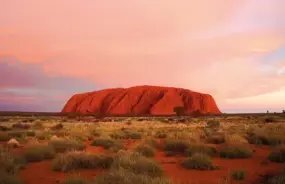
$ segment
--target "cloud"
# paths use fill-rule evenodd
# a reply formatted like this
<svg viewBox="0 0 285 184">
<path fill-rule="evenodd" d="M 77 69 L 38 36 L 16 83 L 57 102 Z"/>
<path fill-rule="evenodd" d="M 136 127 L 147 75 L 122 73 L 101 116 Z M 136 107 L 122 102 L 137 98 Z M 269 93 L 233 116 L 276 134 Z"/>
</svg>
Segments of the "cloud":
<svg viewBox="0 0 285 184">
<path fill-rule="evenodd" d="M 21 110 L 24 106 L 26 111 L 39 111 L 43 110 L 54 111 L 59 111 L 63 106 L 66 101 L 74 94 L 83 92 L 96 90 L 98 86 L 88 82 L 78 79 L 70 77 L 60 76 L 50 76 L 46 75 L 40 65 L 34 64 L 24 64 L 18 61 L 15 57 L 9 56 L 0 56 L 0 103 L 1 105 L 0 110 L 5 110 L 6 106 L 9 110 L 11 106 L 16 110 Z M 41 106 L 41 108 L 37 108 Z"/>
<path fill-rule="evenodd" d="M 227 100 L 246 98 L 277 91 L 285 86 L 284 73 L 285 56 L 283 50 L 285 43 L 285 16 L 282 8 L 284 4 L 283 0 L 268 1 L 264 0 L 202 0 L 198 1 L 190 0 L 153 0 L 135 1 L 131 0 L 113 1 L 107 0 L 103 1 L 87 0 L 83 3 L 75 0 L 49 1 L 28 0 L 24 1 L 7 1 L 0 8 L 0 56 L 13 56 L 18 59 L 15 64 L 12 57 L 9 62 L 0 62 L 2 77 L 10 76 L 6 79 L 0 79 L 0 87 L 7 89 L 16 88 L 25 89 L 25 93 L 52 89 L 61 94 L 78 92 L 94 90 L 94 83 L 97 88 L 110 87 L 124 87 L 147 84 L 152 85 L 161 85 L 188 88 L 193 90 L 211 94 L 218 100 L 218 104 L 227 106 Z"/>
</svg>

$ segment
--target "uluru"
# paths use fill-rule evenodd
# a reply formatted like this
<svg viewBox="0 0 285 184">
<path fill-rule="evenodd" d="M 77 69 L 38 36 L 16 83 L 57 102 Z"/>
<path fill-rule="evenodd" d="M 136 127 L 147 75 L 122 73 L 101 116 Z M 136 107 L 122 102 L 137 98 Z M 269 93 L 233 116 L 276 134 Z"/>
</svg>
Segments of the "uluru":
<svg viewBox="0 0 285 184">
<path fill-rule="evenodd" d="M 174 108 L 177 107 L 183 107 L 184 114 L 189 115 L 195 112 L 202 114 L 211 114 L 215 115 L 221 113 L 214 99 L 211 95 L 196 92 L 186 89 L 170 87 L 150 86 L 134 86 L 136 87 L 124 88 L 113 88 L 73 95 L 65 105 L 62 111 L 64 113 L 76 112 L 84 114 L 89 113 L 94 113 L 106 115 L 175 115 Z"/>
</svg>

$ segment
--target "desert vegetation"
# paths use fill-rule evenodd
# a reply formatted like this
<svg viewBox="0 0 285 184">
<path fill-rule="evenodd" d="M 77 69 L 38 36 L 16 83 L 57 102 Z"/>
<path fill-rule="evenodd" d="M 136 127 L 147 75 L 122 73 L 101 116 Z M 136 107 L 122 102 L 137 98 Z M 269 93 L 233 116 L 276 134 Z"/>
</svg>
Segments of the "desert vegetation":
<svg viewBox="0 0 285 184">
<path fill-rule="evenodd" d="M 31 183 L 39 182 L 46 180 L 50 183 L 81 184 L 109 184 L 113 183 L 124 184 L 144 184 L 148 183 L 155 184 L 206 183 L 210 181 L 217 184 L 240 183 L 257 183 L 262 181 L 266 184 L 280 184 L 285 181 L 285 176 L 282 172 L 284 168 L 285 156 L 285 149 L 283 145 L 285 140 L 285 116 L 267 115 L 260 116 L 244 116 L 188 117 L 181 116 L 173 117 L 125 117 L 98 118 L 93 116 L 82 116 L 78 119 L 77 115 L 64 117 L 50 116 L 35 117 L 23 116 L 8 116 L 1 118 L 0 129 L 0 183 L 6 184 Z M 78 176 L 73 175 L 78 172 Z"/>
</svg>

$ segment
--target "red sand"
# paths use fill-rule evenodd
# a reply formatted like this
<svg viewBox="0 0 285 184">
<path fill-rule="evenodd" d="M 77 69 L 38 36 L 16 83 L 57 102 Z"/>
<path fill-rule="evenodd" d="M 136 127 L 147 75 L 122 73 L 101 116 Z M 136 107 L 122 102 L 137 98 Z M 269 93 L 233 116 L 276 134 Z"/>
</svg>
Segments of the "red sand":
<svg viewBox="0 0 285 184">
<path fill-rule="evenodd" d="M 229 159 L 213 158 L 213 162 L 215 166 L 220 166 L 219 170 L 208 171 L 186 170 L 179 165 L 180 161 L 187 158 L 182 156 L 170 157 L 166 157 L 162 151 L 157 151 L 155 158 L 161 165 L 166 174 L 172 181 L 189 183 L 194 184 L 221 184 L 222 179 L 225 177 L 231 181 L 231 184 L 258 184 L 260 180 L 260 175 L 275 174 L 281 173 L 285 165 L 269 162 L 265 165 L 260 162 L 265 161 L 270 152 L 270 148 L 266 146 L 253 146 L 255 151 L 252 158 L 244 159 Z M 44 161 L 37 163 L 32 163 L 28 164 L 27 168 L 23 170 L 19 173 L 20 178 L 27 184 L 34 184 L 38 183 L 47 184 L 55 184 L 71 175 L 73 173 L 53 172 L 51 166 L 51 161 Z M 245 180 L 241 181 L 232 181 L 231 178 L 231 171 L 236 169 L 245 169 L 247 173 Z M 94 178 L 97 174 L 102 172 L 102 170 L 93 170 L 81 170 L 76 170 L 76 174 L 80 174 L 84 179 L 90 180 Z M 88 144 L 86 151 L 94 153 L 104 153 L 105 149 L 101 147 L 93 147 Z M 128 140 L 123 140 L 128 149 L 132 149 L 140 141 Z M 22 147 L 14 150 L 19 154 L 19 149 L 23 151 Z"/>
<path fill-rule="evenodd" d="M 69 99 L 62 111 L 63 112 L 95 113 L 113 115 L 145 115 L 149 114 L 154 115 L 169 115 L 174 114 L 173 108 L 177 106 L 184 106 L 185 112 L 186 114 L 190 114 L 194 111 L 198 111 L 203 114 L 207 113 L 216 114 L 221 114 L 215 102 L 215 101 L 211 95 L 194 92 L 186 89 L 165 87 L 149 86 L 135 86 L 137 87 L 107 89 L 93 92 L 75 95 Z"/>
<path fill-rule="evenodd" d="M 215 166 L 219 166 L 220 170 L 208 171 L 186 170 L 179 165 L 180 161 L 187 158 L 183 157 L 165 157 L 163 152 L 158 152 L 155 158 L 162 166 L 167 176 L 174 181 L 183 182 L 191 182 L 191 184 L 220 184 L 222 178 L 226 177 L 231 180 L 231 171 L 237 169 L 245 169 L 247 173 L 245 180 L 241 181 L 231 181 L 231 184 L 251 184 L 255 183 L 258 184 L 261 179 L 259 175 L 263 175 L 271 173 L 277 174 L 281 172 L 284 168 L 284 164 L 270 163 L 266 165 L 262 165 L 261 162 L 265 161 L 270 151 L 267 146 L 255 147 L 256 151 L 252 158 L 246 159 L 229 159 L 213 158 L 213 162 Z"/>
<path fill-rule="evenodd" d="M 57 172 L 53 171 L 52 170 L 51 162 L 49 161 L 43 161 L 41 162 L 28 164 L 28 166 L 23 170 L 19 173 L 19 177 L 21 178 L 24 183 L 29 184 L 40 184 L 38 183 L 45 184 L 55 184 L 61 181 L 66 178 L 70 175 L 72 175 L 72 173 Z M 93 179 L 97 174 L 103 172 L 100 170 L 89 170 L 85 169 L 87 170 L 77 170 L 74 173 L 77 177 L 79 173 L 81 177 L 86 179 L 89 180 Z"/>
</svg>

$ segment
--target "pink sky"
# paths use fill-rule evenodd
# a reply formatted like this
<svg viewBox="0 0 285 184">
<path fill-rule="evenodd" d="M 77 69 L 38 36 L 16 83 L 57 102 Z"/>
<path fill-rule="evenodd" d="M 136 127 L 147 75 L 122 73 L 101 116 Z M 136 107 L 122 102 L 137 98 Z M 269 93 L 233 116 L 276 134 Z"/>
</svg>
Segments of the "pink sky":
<svg viewBox="0 0 285 184">
<path fill-rule="evenodd" d="M 213 95 L 222 111 L 227 112 L 252 112 L 259 111 L 263 112 L 269 109 L 280 111 L 285 108 L 285 19 L 285 0 L 175 0 L 103 0 L 87 0 L 83 1 L 73 0 L 1 0 L 0 5 L 0 73 L 0 110 L 11 109 L 22 109 L 26 104 L 27 110 L 59 111 L 67 99 L 74 93 L 96 90 L 108 87 L 127 87 L 135 85 L 159 85 L 181 87 Z"/>
</svg>

